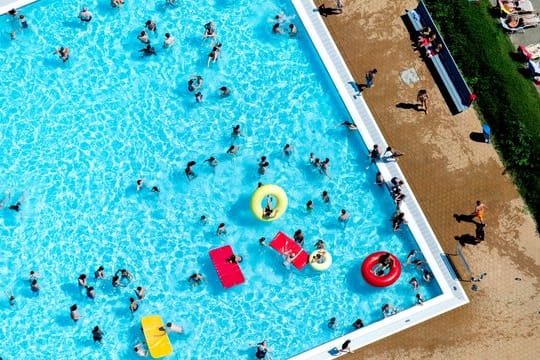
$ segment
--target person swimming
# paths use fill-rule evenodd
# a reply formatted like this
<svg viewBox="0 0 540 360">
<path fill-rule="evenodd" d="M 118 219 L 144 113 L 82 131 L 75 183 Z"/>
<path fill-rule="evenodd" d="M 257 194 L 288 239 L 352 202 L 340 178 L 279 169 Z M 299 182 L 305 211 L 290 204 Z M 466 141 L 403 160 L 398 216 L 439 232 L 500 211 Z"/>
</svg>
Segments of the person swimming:
<svg viewBox="0 0 540 360">
<path fill-rule="evenodd" d="M 146 47 L 138 51 L 143 53 L 143 56 L 146 56 L 157 55 L 157 54 L 154 47 L 152 47 L 149 43 Z"/>
<path fill-rule="evenodd" d="M 83 22 L 90 22 L 92 19 L 92 14 L 85 5 L 80 12 L 78 16 L 79 19 Z"/>
</svg>

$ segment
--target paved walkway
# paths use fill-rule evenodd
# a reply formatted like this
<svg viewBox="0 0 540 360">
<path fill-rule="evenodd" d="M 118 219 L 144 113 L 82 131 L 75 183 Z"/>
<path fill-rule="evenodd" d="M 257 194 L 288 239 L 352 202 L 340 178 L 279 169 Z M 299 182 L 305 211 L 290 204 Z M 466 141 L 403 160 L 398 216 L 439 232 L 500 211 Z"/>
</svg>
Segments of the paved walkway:
<svg viewBox="0 0 540 360">
<path fill-rule="evenodd" d="M 540 283 L 540 238 L 536 232 L 534 224 L 508 175 L 503 175 L 503 167 L 493 147 L 470 139 L 471 133 L 481 132 L 481 125 L 474 108 L 453 117 L 418 52 L 414 52 L 402 16 L 405 10 L 416 7 L 415 0 L 375 0 L 345 1 L 344 14 L 326 17 L 326 23 L 357 82 L 363 83 L 366 70 L 376 67 L 378 71 L 373 88 L 364 90 L 363 95 L 389 144 L 405 153 L 400 164 L 410 187 L 414 192 L 445 251 L 452 254 L 459 245 L 476 275 L 487 273 L 486 278 L 478 283 L 463 283 L 471 300 L 470 304 L 361 349 L 345 358 L 354 359 L 470 359 L 513 358 L 517 359 L 536 358 L 540 352 L 540 343 L 537 338 L 540 315 Z M 489 207 L 486 217 L 486 240 L 478 245 L 461 245 L 453 237 L 474 233 L 474 224 L 455 221 L 453 214 L 470 214 L 478 198 Z M 419 89 L 426 89 L 430 96 L 430 112 L 426 115 L 411 108 L 406 104 L 414 104 Z M 413 67 L 421 80 L 413 85 L 407 85 L 400 79 L 400 72 Z M 478 291 L 471 291 L 471 285 L 477 285 Z M 326 7 L 336 5 L 327 0 Z M 315 0 L 317 7 L 324 1 Z"/>
</svg>

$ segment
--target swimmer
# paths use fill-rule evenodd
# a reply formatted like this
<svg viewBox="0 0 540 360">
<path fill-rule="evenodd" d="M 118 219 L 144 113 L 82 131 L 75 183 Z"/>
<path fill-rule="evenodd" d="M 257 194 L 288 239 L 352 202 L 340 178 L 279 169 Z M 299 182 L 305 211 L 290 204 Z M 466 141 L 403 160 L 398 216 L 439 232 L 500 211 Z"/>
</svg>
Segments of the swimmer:
<svg viewBox="0 0 540 360">
<path fill-rule="evenodd" d="M 61 47 L 60 49 L 56 49 L 55 52 L 55 54 L 59 55 L 60 59 L 61 58 L 64 63 L 69 59 L 69 48 L 67 48 Z"/>
<path fill-rule="evenodd" d="M 140 357 L 147 357 L 148 353 L 143 347 L 143 343 L 139 343 L 135 345 L 133 349 L 136 354 Z"/>
<path fill-rule="evenodd" d="M 195 95 L 195 99 L 197 103 L 201 103 L 203 101 L 203 97 L 204 97 L 202 93 L 201 92 L 197 92 Z"/>
<path fill-rule="evenodd" d="M 328 328 L 334 330 L 337 328 L 336 319 L 337 318 L 333 317 L 329 320 L 328 324 Z"/>
<path fill-rule="evenodd" d="M 329 163 L 329 158 L 326 158 L 320 165 L 320 171 L 329 178 L 331 179 L 331 178 L 328 173 Z"/>
<path fill-rule="evenodd" d="M 139 191 L 143 188 L 144 184 L 144 179 L 138 179 L 136 182 L 136 190 Z"/>
<path fill-rule="evenodd" d="M 380 256 L 379 255 L 378 264 L 370 271 L 377 276 L 383 276 L 385 271 L 390 268 L 394 267 L 394 262 L 392 258 L 390 253 L 387 252 Z"/>
<path fill-rule="evenodd" d="M 163 48 L 169 48 L 173 46 L 175 41 L 175 37 L 171 35 L 171 34 L 167 32 L 165 35 L 163 46 Z"/>
<path fill-rule="evenodd" d="M 330 198 L 327 191 L 323 191 L 322 194 L 322 198 L 324 203 L 330 203 Z"/>
<path fill-rule="evenodd" d="M 41 278 L 41 274 L 37 273 L 36 272 L 32 270 L 33 271 L 30 271 L 28 279 L 30 281 L 35 280 Z"/>
<path fill-rule="evenodd" d="M 424 300 L 419 292 L 418 294 L 417 292 L 416 297 L 417 300 L 416 301 L 418 305 L 423 305 L 424 301 Z"/>
<path fill-rule="evenodd" d="M 321 239 L 320 239 L 314 244 L 316 245 L 314 245 L 316 249 L 320 250 L 324 250 L 325 248 L 325 244 L 323 240 Z"/>
<path fill-rule="evenodd" d="M 154 186 L 149 190 L 154 193 L 159 193 L 160 191 L 160 189 L 156 186 Z"/>
<path fill-rule="evenodd" d="M 83 287 L 86 288 L 88 287 L 87 282 L 87 278 L 86 274 L 81 274 L 78 279 L 78 283 L 79 287 Z"/>
<path fill-rule="evenodd" d="M 345 127 L 349 130 L 356 130 L 358 129 L 356 125 L 352 122 L 348 121 L 344 121 L 336 125 L 336 127 L 340 126 L 344 126 Z"/>
<path fill-rule="evenodd" d="M 203 83 L 203 78 L 199 75 L 195 75 L 195 76 L 191 78 L 188 82 L 188 90 L 191 92 L 202 87 Z"/>
<path fill-rule="evenodd" d="M 414 291 L 418 291 L 419 285 L 419 284 L 416 278 L 413 277 L 409 282 L 413 288 Z"/>
<path fill-rule="evenodd" d="M 209 165 L 213 168 L 215 168 L 218 164 L 218 160 L 214 157 L 213 156 L 205 160 L 204 161 L 204 162 L 208 162 Z"/>
<path fill-rule="evenodd" d="M 145 24 L 145 27 L 149 30 L 155 32 L 157 31 L 157 27 L 156 23 L 151 20 L 147 20 Z"/>
<path fill-rule="evenodd" d="M 314 153 L 310 153 L 309 162 L 309 164 L 313 165 L 315 161 L 315 158 Z"/>
<path fill-rule="evenodd" d="M 78 16 L 79 19 L 83 22 L 90 22 L 92 19 L 92 14 L 89 10 L 88 12 L 87 6 L 83 7 Z"/>
<path fill-rule="evenodd" d="M 236 156 L 237 155 L 240 148 L 240 146 L 238 145 L 231 145 L 229 149 L 225 152 L 228 154 L 232 156 Z"/>
<path fill-rule="evenodd" d="M 262 182 L 258 182 L 257 187 L 258 188 L 262 187 L 264 184 Z"/>
<path fill-rule="evenodd" d="M 416 254 L 416 250 L 411 250 L 408 255 L 407 258 L 405 265 L 406 266 L 412 264 L 415 256 Z"/>
<path fill-rule="evenodd" d="M 225 86 L 222 86 L 220 89 L 220 97 L 225 98 L 223 97 L 227 97 L 229 96 L 231 92 L 229 88 Z"/>
<path fill-rule="evenodd" d="M 232 255 L 226 259 L 226 262 L 233 264 L 238 264 L 242 262 L 243 260 L 244 259 L 240 256 L 234 254 Z"/>
<path fill-rule="evenodd" d="M 236 124 L 233 128 L 231 136 L 234 138 L 236 138 L 242 136 L 241 132 L 240 125 Z"/>
<path fill-rule="evenodd" d="M 261 246 L 266 246 L 266 239 L 265 237 L 261 237 L 259 240 L 260 247 Z"/>
<path fill-rule="evenodd" d="M 137 300 L 131 297 L 129 300 L 130 302 L 130 309 L 131 313 L 133 313 L 137 311 L 139 307 Z"/>
<path fill-rule="evenodd" d="M 181 333 L 183 332 L 183 328 L 180 326 L 170 322 L 168 322 L 167 324 L 166 322 L 167 332 L 171 333 L 172 332 L 177 333 Z"/>
<path fill-rule="evenodd" d="M 36 279 L 35 279 L 31 281 L 31 291 L 35 293 L 36 294 L 38 294 L 40 290 L 40 286 L 37 281 Z"/>
<path fill-rule="evenodd" d="M 363 321 L 360 319 L 356 319 L 354 323 L 351 325 L 356 329 L 360 329 L 360 328 L 364 327 Z"/>
<path fill-rule="evenodd" d="M 422 272 L 422 277 L 424 281 L 429 282 L 432 280 L 433 276 L 433 275 L 429 270 L 425 269 L 423 269 Z"/>
<path fill-rule="evenodd" d="M 114 7 L 119 8 L 124 4 L 124 0 L 111 0 L 111 6 Z"/>
<path fill-rule="evenodd" d="M 345 227 L 350 217 L 350 214 L 344 209 L 342 209 L 341 212 L 340 217 L 339 215 L 338 220 L 341 224 L 342 222 L 344 227 Z"/>
<path fill-rule="evenodd" d="M 120 277 L 116 275 L 114 275 L 111 280 L 112 284 L 112 286 L 117 288 L 118 287 L 125 287 L 126 285 L 120 282 Z"/>
<path fill-rule="evenodd" d="M 208 220 L 206 216 L 205 215 L 201 215 L 200 220 L 199 220 L 202 225 L 204 225 L 208 224 Z"/>
<path fill-rule="evenodd" d="M 406 195 L 404 193 L 403 194 L 399 188 L 394 192 L 393 196 L 395 204 L 397 209 L 400 209 L 401 204 L 404 199 L 405 199 Z"/>
<path fill-rule="evenodd" d="M 143 53 L 143 56 L 146 56 L 157 55 L 157 54 L 154 47 L 152 47 L 149 43 L 146 47 L 138 51 Z"/>
<path fill-rule="evenodd" d="M 11 306 L 14 306 L 16 302 L 15 298 L 12 292 L 8 292 L 6 291 L 4 292 L 9 302 L 10 307 Z"/>
<path fill-rule="evenodd" d="M 225 227 L 225 223 L 220 223 L 216 231 L 216 235 L 219 236 L 227 234 L 226 228 Z"/>
<path fill-rule="evenodd" d="M 298 31 L 296 26 L 295 25 L 291 23 L 290 25 L 289 23 L 289 33 L 288 33 L 290 37 L 295 37 L 297 35 L 297 31 Z"/>
<path fill-rule="evenodd" d="M 76 322 L 80 319 L 80 315 L 78 313 L 78 308 L 76 304 L 75 304 L 70 307 L 70 316 L 73 321 Z"/>
<path fill-rule="evenodd" d="M 146 289 L 144 287 L 138 286 L 134 291 L 138 299 L 141 300 L 145 297 L 145 293 Z"/>
<path fill-rule="evenodd" d="M 267 347 L 267 342 L 268 341 L 264 340 L 262 342 L 257 344 L 257 350 L 255 356 L 258 359 L 265 359 L 268 352 L 271 352 L 271 349 Z"/>
<path fill-rule="evenodd" d="M 398 312 L 396 308 L 389 304 L 384 304 L 382 308 L 382 311 L 383 315 L 385 318 L 396 314 Z"/>
<path fill-rule="evenodd" d="M 209 38 L 215 39 L 217 35 L 215 29 L 215 24 L 211 21 L 204 25 L 205 30 L 203 36 L 203 40 Z"/>
<path fill-rule="evenodd" d="M 104 268 L 103 266 L 99 266 L 97 270 L 95 271 L 94 275 L 95 279 L 104 279 Z"/>
<path fill-rule="evenodd" d="M 398 209 L 392 219 L 393 225 L 393 231 L 396 231 L 400 229 L 400 225 L 402 224 L 406 224 L 407 223 L 404 217 L 405 214 Z"/>
<path fill-rule="evenodd" d="M 95 295 L 96 295 L 95 291 L 93 287 L 89 286 L 88 288 L 87 286 L 87 297 L 93 300 L 95 299 Z"/>
<path fill-rule="evenodd" d="M 200 273 L 194 273 L 188 278 L 188 282 L 193 286 L 197 286 L 201 284 L 205 279 L 203 275 Z"/>
<path fill-rule="evenodd" d="M 306 204 L 306 208 L 309 212 L 310 211 L 314 209 L 314 204 L 312 200 L 309 200 Z"/>
<path fill-rule="evenodd" d="M 321 162 L 319 158 L 315 158 L 315 159 L 312 163 L 313 167 L 314 167 L 320 170 L 319 171 L 320 173 Z"/>
<path fill-rule="evenodd" d="M 375 179 L 375 183 L 380 186 L 384 184 L 384 179 L 381 173 L 382 172 L 377 172 Z"/>
<path fill-rule="evenodd" d="M 379 148 L 377 144 L 376 144 L 372 146 L 374 147 L 373 148 L 368 154 L 371 160 L 370 165 L 376 163 L 381 157 L 381 153 Z M 369 168 L 369 165 L 368 166 Z"/>
<path fill-rule="evenodd" d="M 272 28 L 272 33 L 275 34 L 283 34 L 283 32 L 280 27 L 280 23 L 278 22 L 279 23 L 275 23 Z"/>
<path fill-rule="evenodd" d="M 147 34 L 143 29 L 140 34 L 137 38 L 143 43 L 146 44 L 150 44 L 150 40 Z"/>
<path fill-rule="evenodd" d="M 195 161 L 189 161 L 185 170 L 184 169 L 188 181 L 190 181 L 197 177 L 193 170 L 193 166 L 197 164 L 196 163 Z"/>
<path fill-rule="evenodd" d="M 312 257 L 310 263 L 314 263 L 321 264 L 325 263 L 326 259 L 325 256 L 326 252 L 323 250 L 321 251 L 320 251 Z"/>
<path fill-rule="evenodd" d="M 303 246 L 304 242 L 304 234 L 303 234 L 301 229 L 298 229 L 294 234 L 294 240 L 301 246 Z"/>
<path fill-rule="evenodd" d="M 104 334 L 102 330 L 97 326 L 95 326 L 92 331 L 93 338 L 94 342 L 102 343 L 103 336 Z"/>
<path fill-rule="evenodd" d="M 283 150 L 283 154 L 285 157 L 289 157 L 291 156 L 293 152 L 293 148 L 290 144 L 286 144 Z"/>
<path fill-rule="evenodd" d="M 134 277 L 129 271 L 125 269 L 120 269 L 122 270 L 118 270 L 115 275 L 116 275 L 120 274 L 121 278 L 121 280 L 126 280 L 129 282 L 131 282 L 134 278 Z"/>
<path fill-rule="evenodd" d="M 286 250 L 282 255 L 284 262 L 283 260 L 283 265 L 288 269 L 289 269 L 292 262 L 296 257 L 297 253 L 296 255 L 292 250 Z"/>
<path fill-rule="evenodd" d="M 208 56 L 207 66 L 211 65 L 210 64 L 210 62 L 216 63 L 220 55 L 221 48 L 222 44 L 221 43 L 217 43 L 213 48 L 209 55 Z"/>
</svg>

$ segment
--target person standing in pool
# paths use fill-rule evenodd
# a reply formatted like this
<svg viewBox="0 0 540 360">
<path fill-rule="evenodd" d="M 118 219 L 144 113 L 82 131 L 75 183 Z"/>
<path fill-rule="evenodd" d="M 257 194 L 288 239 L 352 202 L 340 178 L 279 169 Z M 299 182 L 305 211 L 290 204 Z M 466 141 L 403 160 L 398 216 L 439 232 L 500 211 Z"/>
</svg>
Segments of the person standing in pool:
<svg viewBox="0 0 540 360">
<path fill-rule="evenodd" d="M 225 235 L 227 232 L 225 227 L 225 223 L 220 223 L 216 231 L 216 235 L 218 236 Z"/>
<path fill-rule="evenodd" d="M 223 85 L 220 89 L 220 97 L 225 98 L 223 97 L 227 97 L 229 96 L 231 91 L 230 90 L 228 87 L 224 86 Z"/>
<path fill-rule="evenodd" d="M 294 239 L 299 245 L 303 247 L 304 241 L 304 234 L 303 234 L 301 229 L 298 229 L 294 234 Z"/>
<path fill-rule="evenodd" d="M 189 181 L 193 180 L 197 175 L 195 174 L 193 170 L 193 166 L 197 164 L 196 163 L 195 161 L 189 161 L 185 170 L 185 173 L 188 180 Z"/>
<path fill-rule="evenodd" d="M 338 221 L 343 224 L 344 229 L 349 221 L 350 215 L 345 209 L 342 209 L 341 212 L 340 216 L 338 217 Z"/>
<path fill-rule="evenodd" d="M 92 14 L 85 5 L 80 12 L 78 16 L 79 19 L 83 22 L 90 22 L 92 19 Z"/>
<path fill-rule="evenodd" d="M 104 335 L 103 331 L 97 326 L 95 326 L 92 331 L 93 338 L 94 342 L 99 342 L 97 343 L 102 344 L 103 335 Z"/>
<path fill-rule="evenodd" d="M 329 329 L 335 330 L 337 328 L 336 319 L 335 317 L 332 317 L 329 321 L 327 325 Z"/>
<path fill-rule="evenodd" d="M 78 313 L 78 308 L 76 304 L 75 304 L 70 307 L 70 316 L 73 321 L 76 322 L 80 319 L 80 315 Z"/>
<path fill-rule="evenodd" d="M 40 285 L 38 284 L 37 279 L 33 279 L 31 282 L 31 290 L 35 295 L 39 294 L 40 289 Z"/>
<path fill-rule="evenodd" d="M 255 356 L 258 359 L 265 359 L 267 354 L 267 353 L 271 351 L 270 348 L 268 348 L 266 339 L 265 341 L 264 339 L 262 342 L 257 344 L 257 350 Z"/>
<path fill-rule="evenodd" d="M 329 202 L 330 204 L 330 198 L 327 191 L 323 191 L 322 194 L 322 198 L 323 202 L 328 204 Z"/>
<path fill-rule="evenodd" d="M 146 289 L 143 287 L 139 286 L 134 290 L 136 295 L 139 300 L 141 300 L 145 297 L 145 293 Z"/>
<path fill-rule="evenodd" d="M 104 280 L 104 267 L 100 265 L 96 271 L 95 271 L 94 275 L 95 279 L 99 279 Z"/>
<path fill-rule="evenodd" d="M 139 306 L 138 301 L 131 297 L 129 300 L 130 302 L 130 309 L 131 313 L 135 313 L 138 310 Z"/>
</svg>

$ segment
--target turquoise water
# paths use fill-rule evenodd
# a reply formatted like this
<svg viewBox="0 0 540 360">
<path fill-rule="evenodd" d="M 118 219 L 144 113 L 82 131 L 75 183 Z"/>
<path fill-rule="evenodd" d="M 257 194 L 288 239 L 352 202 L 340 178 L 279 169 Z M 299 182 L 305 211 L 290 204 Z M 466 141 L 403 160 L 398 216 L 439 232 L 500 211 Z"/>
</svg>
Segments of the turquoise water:
<svg viewBox="0 0 540 360">
<path fill-rule="evenodd" d="M 380 307 L 387 302 L 402 310 L 415 305 L 415 295 L 407 281 L 420 273 L 408 266 L 395 286 L 377 290 L 365 284 L 358 269 L 366 255 L 379 250 L 391 251 L 404 261 L 410 249 L 418 248 L 406 229 L 395 233 L 390 229 L 393 204 L 387 192 L 373 184 L 375 168 L 367 169 L 367 148 L 358 135 L 335 125 L 349 118 L 288 1 L 178 1 L 179 7 L 169 8 L 162 1 L 130 2 L 120 10 L 110 8 L 107 1 L 87 1 L 95 19 L 82 25 L 76 17 L 82 3 L 46 0 L 22 9 L 31 27 L 9 39 L 12 26 L 7 16 L 0 17 L 0 51 L 4 60 L 0 70 L 1 132 L 0 181 L 6 202 L 0 216 L 0 289 L 16 296 L 16 305 L 12 308 L 6 299 L 0 303 L 0 355 L 5 359 L 117 359 L 136 358 L 131 346 L 141 340 L 140 317 L 154 313 L 185 327 L 185 334 L 171 334 L 175 359 L 213 358 L 250 359 L 256 351 L 249 345 L 267 338 L 275 359 L 283 359 L 352 331 L 351 323 L 359 317 L 367 325 L 382 319 Z M 306 267 L 302 272 L 286 269 L 276 251 L 258 244 L 261 235 L 270 240 L 280 229 L 292 236 L 296 229 L 303 229 L 308 253 L 319 238 L 324 240 L 335 261 L 329 271 L 320 274 Z M 290 207 L 281 219 L 267 224 L 254 219 L 249 209 L 249 200 L 258 182 L 279 184 L 287 192 Z M 241 266 L 247 283 L 224 291 L 208 257 L 208 250 L 227 244 L 245 258 Z M 109 281 L 95 283 L 97 297 L 91 302 L 77 287 L 78 274 L 85 273 L 91 278 L 100 264 L 109 278 L 116 269 L 128 268 L 136 279 L 124 289 L 113 289 Z M 150 35 L 158 56 L 143 59 L 138 51 L 143 47 L 136 37 L 148 18 L 157 22 L 158 36 Z M 207 67 L 210 42 L 201 40 L 204 23 L 215 21 L 219 40 L 223 43 L 221 59 Z M 273 16 L 283 12 L 300 28 L 296 39 L 270 34 Z M 187 80 L 196 73 L 202 75 L 204 101 L 199 104 L 187 89 Z M 147 296 L 132 317 L 128 302 L 136 286 L 147 287 Z M 308 164 L 309 153 L 331 160 L 328 178 Z M 26 277 L 31 269 L 41 273 L 39 296 L 32 294 Z M 426 300 L 441 294 L 437 283 L 421 283 L 421 293 Z M 194 270 L 205 274 L 208 283 L 192 288 L 186 279 Z M 90 332 L 96 324 L 106 332 L 102 346 L 94 345 Z M 189 182 L 183 173 L 187 163 L 193 159 L 198 177 Z M 160 47 L 166 31 L 176 37 L 176 44 L 168 51 Z M 70 60 L 64 64 L 53 52 L 61 46 L 70 48 Z M 82 318 L 76 325 L 69 319 L 69 306 L 77 303 Z M 352 214 L 345 229 L 336 220 L 342 207 Z M 267 155 L 270 165 L 265 176 L 258 173 L 258 159 Z M 225 85 L 232 89 L 231 97 L 220 99 L 218 89 Z M 290 160 L 283 156 L 282 150 L 287 142 L 295 148 Z M 232 143 L 241 147 L 237 157 L 231 158 L 226 151 Z M 227 235 L 219 237 L 214 232 L 221 221 L 227 225 Z M 231 138 L 232 126 L 240 123 L 243 137 Z M 203 161 L 212 155 L 220 162 L 215 170 Z M 22 204 L 19 214 L 6 208 L 20 199 Z M 144 177 L 146 187 L 137 193 L 134 181 Z M 338 328 L 330 331 L 325 324 L 335 315 Z M 305 209 L 305 202 L 312 199 L 316 208 L 309 214 Z M 321 194 L 325 189 L 331 197 L 330 205 L 322 202 Z M 210 222 L 203 226 L 198 220 L 204 213 Z M 161 189 L 159 195 L 148 190 L 154 185 Z"/>
</svg>

